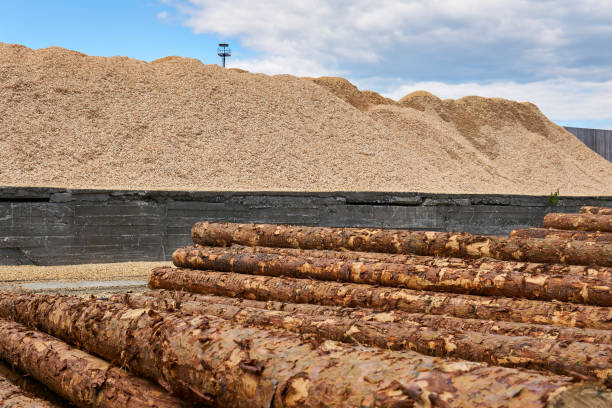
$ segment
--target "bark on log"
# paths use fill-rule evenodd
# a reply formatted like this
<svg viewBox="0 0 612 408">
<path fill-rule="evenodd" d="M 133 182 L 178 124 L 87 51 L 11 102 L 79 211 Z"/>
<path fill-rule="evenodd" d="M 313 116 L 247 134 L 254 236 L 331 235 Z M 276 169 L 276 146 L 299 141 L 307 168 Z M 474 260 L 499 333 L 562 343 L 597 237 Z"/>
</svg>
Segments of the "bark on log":
<svg viewBox="0 0 612 408">
<path fill-rule="evenodd" d="M 197 313 L 201 308 L 202 303 L 210 305 L 220 304 L 238 307 L 247 307 L 317 316 L 343 317 L 356 320 L 397 323 L 409 325 L 423 326 L 435 329 L 459 330 L 465 332 L 472 331 L 485 334 L 491 334 L 507 336 L 525 336 L 555 340 L 561 342 L 571 342 L 576 341 L 597 344 L 612 344 L 612 331 L 606 330 L 561 327 L 557 326 L 477 319 L 461 318 L 423 313 L 410 313 L 399 310 L 381 312 L 366 308 L 352 308 L 306 304 L 285 303 L 273 301 L 261 301 L 176 291 L 155 290 L 146 292 L 141 295 L 115 295 L 110 299 L 117 302 L 127 302 L 132 305 L 144 304 L 142 298 L 153 304 L 163 304 L 166 308 L 189 313 Z"/>
<path fill-rule="evenodd" d="M 4 377 L 0 375 L 0 407 L 9 408 L 60 408 L 60 407 L 49 402 L 38 398 L 25 392 L 15 385 L 10 382 Z"/>
<path fill-rule="evenodd" d="M 612 395 L 594 383 L 576 384 L 568 377 L 554 375 L 546 376 L 533 371 L 488 366 L 481 363 L 435 358 L 408 351 L 401 352 L 387 351 L 329 341 L 322 342 L 306 341 L 301 337 L 285 330 L 265 330 L 244 326 L 208 315 L 185 315 L 177 313 L 158 313 L 148 309 L 132 309 L 110 302 L 61 297 L 26 295 L 9 296 L 2 296 L 2 304 L 10 297 L 17 317 L 22 310 L 30 322 L 46 325 L 53 332 L 77 339 L 84 346 L 114 354 L 124 352 L 119 357 L 132 368 L 146 368 L 150 373 L 163 374 L 170 387 L 199 396 L 201 402 L 220 407 L 349 407 L 410 407 L 416 405 L 443 407 L 578 407 L 581 402 L 593 407 L 605 407 L 612 399 Z"/>
<path fill-rule="evenodd" d="M 111 365 L 105 361 L 74 348 L 50 335 L 31 330 L 16 322 L 0 319 L 0 358 L 10 364 L 27 373 L 56 393 L 79 407 L 143 407 L 184 407 L 183 403 L 165 392 L 155 385 Z"/>
<path fill-rule="evenodd" d="M 226 246 L 233 243 L 252 246 L 287 247 L 310 249 L 348 250 L 468 258 L 490 257 L 503 260 L 584 265 L 612 266 L 612 246 L 589 242 L 533 239 L 525 240 L 500 237 L 474 235 L 466 233 L 452 233 L 424 231 L 313 227 L 264 224 L 242 224 L 199 222 L 193 226 L 191 233 L 194 243 L 206 246 Z"/>
<path fill-rule="evenodd" d="M 277 254 L 283 255 L 326 258 L 345 260 L 353 260 L 363 262 L 381 262 L 431 266 L 442 268 L 459 268 L 487 272 L 491 271 L 501 274 L 511 272 L 519 272 L 529 274 L 545 274 L 553 276 L 564 275 L 574 275 L 589 278 L 608 280 L 612 279 L 612 268 L 600 266 L 594 267 L 579 265 L 574 265 L 504 261 L 488 258 L 469 259 L 425 256 L 369 252 L 322 250 L 309 250 L 303 249 L 234 245 L 227 247 L 205 247 L 196 245 L 186 247 L 186 249 L 197 248 L 204 248 L 208 251 L 216 251 L 213 253 L 225 253 L 229 251 L 239 253 L 249 252 L 254 253 Z"/>
<path fill-rule="evenodd" d="M 76 406 L 69 402 L 53 392 L 47 387 L 26 374 L 21 373 L 14 368 L 7 365 L 4 362 L 0 361 L 0 375 L 27 394 L 49 403 L 53 406 L 65 408 L 73 408 Z"/>
<path fill-rule="evenodd" d="M 544 217 L 543 226 L 547 228 L 553 228 L 565 230 L 612 232 L 612 215 L 588 214 L 576 214 L 554 213 L 549 213 Z"/>
<path fill-rule="evenodd" d="M 533 274 L 511 271 L 504 273 L 491 271 L 419 265 L 377 262 L 342 261 L 337 259 L 257 253 L 211 250 L 205 247 L 177 249 L 173 255 L 173 261 L 176 266 L 185 268 L 270 276 L 283 276 L 321 280 L 360 283 L 432 291 L 545 300 L 556 300 L 603 306 L 612 306 L 612 279 L 598 279 L 576 275 L 551 276 L 546 274 Z"/>
<path fill-rule="evenodd" d="M 612 215 L 612 208 L 606 207 L 586 206 L 582 206 L 584 207 L 581 207 L 579 212 L 585 214 L 593 214 L 608 215 Z"/>
<path fill-rule="evenodd" d="M 547 371 L 559 374 L 600 381 L 612 387 L 612 345 L 583 343 L 574 341 L 562 342 L 556 340 L 481 334 L 477 332 L 468 332 L 455 328 L 446 329 L 439 327 L 435 329 L 408 322 L 368 321 L 335 316 L 314 316 L 310 314 L 266 310 L 254 307 L 199 302 L 196 313 L 212 315 L 244 325 L 263 327 L 275 327 L 306 335 L 315 335 L 320 341 L 331 340 L 377 347 L 392 350 L 413 350 L 429 356 L 459 358 L 470 361 L 479 361 L 507 367 L 517 367 Z M 185 309 L 171 299 L 152 298 L 147 296 L 126 294 L 122 298 L 122 302 L 132 308 L 152 308 L 159 311 L 168 312 Z"/>
<path fill-rule="evenodd" d="M 308 303 L 332 306 L 363 307 L 381 310 L 401 310 L 412 313 L 445 314 L 458 317 L 555 325 L 569 327 L 582 327 L 608 330 L 612 330 L 612 309 L 608 308 L 557 302 L 548 302 L 518 299 L 499 298 L 417 291 L 406 289 L 376 287 L 369 285 L 247 275 L 210 271 L 200 271 L 177 268 L 161 267 L 153 270 L 149 278 L 149 288 L 155 289 L 184 290 L 199 293 L 267 301 L 271 300 L 292 303 Z"/>
<path fill-rule="evenodd" d="M 510 235 L 512 238 L 523 239 L 533 239 L 531 238 L 542 239 L 569 240 L 587 241 L 608 244 L 612 244 L 612 233 L 602 232 L 591 232 L 571 230 L 566 230 L 542 228 L 530 228 L 528 229 L 516 229 L 512 231 Z"/>
</svg>

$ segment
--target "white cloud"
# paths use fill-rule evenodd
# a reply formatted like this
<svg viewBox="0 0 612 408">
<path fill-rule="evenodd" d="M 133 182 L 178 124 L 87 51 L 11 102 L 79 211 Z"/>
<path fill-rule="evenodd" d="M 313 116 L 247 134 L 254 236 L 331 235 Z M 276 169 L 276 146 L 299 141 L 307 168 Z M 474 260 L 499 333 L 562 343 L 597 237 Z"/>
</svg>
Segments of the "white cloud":
<svg viewBox="0 0 612 408">
<path fill-rule="evenodd" d="M 443 50 L 455 47 L 475 50 L 480 47 L 501 42 L 521 43 L 522 51 L 519 56 L 527 60 L 559 58 L 555 50 L 577 41 L 577 34 L 590 30 L 607 34 L 612 27 L 612 7 L 610 2 L 561 0 L 528 1 L 524 0 L 388 0 L 383 2 L 371 0 L 313 0 L 309 2 L 289 2 L 282 0 L 255 2 L 247 0 L 189 0 L 172 3 L 185 18 L 184 23 L 198 33 L 216 33 L 224 37 L 238 37 L 245 47 L 261 52 L 268 56 L 316 60 L 325 65 L 337 66 L 347 62 L 376 63 L 394 52 L 400 53 L 424 47 Z"/>
</svg>

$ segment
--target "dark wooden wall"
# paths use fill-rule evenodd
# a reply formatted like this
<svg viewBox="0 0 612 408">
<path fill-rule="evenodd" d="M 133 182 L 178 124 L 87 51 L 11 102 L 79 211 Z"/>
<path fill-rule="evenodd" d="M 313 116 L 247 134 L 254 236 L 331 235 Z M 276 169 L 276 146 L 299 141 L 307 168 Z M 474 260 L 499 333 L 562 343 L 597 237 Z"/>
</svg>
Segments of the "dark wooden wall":
<svg viewBox="0 0 612 408">
<path fill-rule="evenodd" d="M 590 148 L 612 163 L 612 130 L 566 127 L 564 128 L 574 135 Z"/>
</svg>

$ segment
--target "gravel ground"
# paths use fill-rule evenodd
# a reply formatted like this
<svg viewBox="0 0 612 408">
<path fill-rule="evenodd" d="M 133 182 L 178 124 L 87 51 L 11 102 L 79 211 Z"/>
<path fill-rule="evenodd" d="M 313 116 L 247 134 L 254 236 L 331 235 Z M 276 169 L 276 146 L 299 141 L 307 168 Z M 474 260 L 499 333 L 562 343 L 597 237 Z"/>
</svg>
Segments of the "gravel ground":
<svg viewBox="0 0 612 408">
<path fill-rule="evenodd" d="M 127 262 L 123 263 L 89 264 L 56 266 L 0 266 L 0 290 L 29 291 L 39 293 L 79 294 L 84 295 L 92 294 L 101 295 L 131 291 L 142 291 L 146 289 L 146 282 L 150 272 L 153 268 L 161 266 L 172 266 L 171 262 Z"/>
</svg>

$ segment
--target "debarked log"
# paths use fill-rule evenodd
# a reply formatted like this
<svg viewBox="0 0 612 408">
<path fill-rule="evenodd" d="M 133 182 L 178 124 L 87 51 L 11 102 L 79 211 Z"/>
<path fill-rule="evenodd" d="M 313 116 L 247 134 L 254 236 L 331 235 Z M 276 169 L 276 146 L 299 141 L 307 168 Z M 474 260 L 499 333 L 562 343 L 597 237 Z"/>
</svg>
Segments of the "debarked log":
<svg viewBox="0 0 612 408">
<path fill-rule="evenodd" d="M 612 386 L 612 346 L 605 344 L 592 344 L 573 341 L 561 342 L 557 340 L 493 335 L 467 331 L 456 328 L 435 328 L 402 322 L 377 321 L 334 316 L 321 316 L 281 311 L 272 311 L 254 307 L 200 302 L 195 312 L 216 316 L 250 326 L 280 328 L 303 334 L 315 335 L 320 341 L 331 340 L 378 347 L 393 350 L 413 350 L 430 356 L 459 358 L 471 361 L 479 361 L 507 367 L 519 367 L 547 371 L 579 378 L 601 381 L 608 386 Z M 121 298 L 124 304 L 134 308 L 150 307 L 159 311 L 185 311 L 181 304 L 163 299 L 140 295 L 127 294 Z M 190 308 L 189 312 L 194 312 L 194 308 Z"/>
<path fill-rule="evenodd" d="M 584 206 L 580 208 L 580 213 L 589 214 L 611 215 L 612 215 L 612 208 L 608 207 L 588 206 Z"/>
<path fill-rule="evenodd" d="M 182 401 L 170 396 L 158 386 L 115 367 L 105 361 L 73 347 L 47 334 L 31 330 L 16 322 L 0 319 L 0 359 L 28 374 L 62 397 L 79 407 L 143 407 L 185 407 Z"/>
<path fill-rule="evenodd" d="M 411 351 L 395 352 L 330 341 L 321 342 L 278 329 L 258 329 L 208 315 L 186 315 L 178 313 L 161 313 L 148 309 L 133 309 L 112 302 L 53 296 L 19 295 L 11 298 L 17 317 L 22 310 L 30 322 L 42 324 L 52 331 L 80 342 L 82 346 L 115 355 L 134 371 L 146 369 L 152 375 L 162 375 L 167 386 L 182 394 L 188 394 L 203 404 L 221 407 L 346 407 L 350 406 L 371 407 L 430 406 L 439 407 L 576 407 L 586 402 L 594 407 L 602 407 L 612 401 L 612 395 L 594 383 L 574 383 L 570 377 L 554 375 L 546 376 L 534 371 L 491 366 L 481 363 L 428 357 Z M 2 302 L 11 296 L 3 293 Z"/>
<path fill-rule="evenodd" d="M 597 344 L 612 344 L 612 331 L 548 325 L 477 319 L 461 318 L 444 315 L 436 315 L 425 313 L 410 313 L 399 310 L 386 311 L 382 312 L 367 308 L 357 308 L 311 304 L 286 303 L 274 301 L 262 301 L 239 298 L 201 294 L 182 291 L 152 290 L 139 295 L 125 294 L 112 296 L 111 300 L 136 306 L 147 307 L 160 304 L 169 310 L 183 311 L 189 313 L 196 313 L 200 310 L 201 304 L 214 305 L 218 304 L 239 307 L 247 307 L 317 316 L 345 317 L 350 319 L 366 321 L 400 323 L 412 326 L 423 326 L 435 329 L 459 330 L 464 332 L 473 331 L 480 333 L 507 336 L 524 336 L 554 340 L 561 342 L 571 342 L 576 341 Z"/>
<path fill-rule="evenodd" d="M 13 408 L 59 408 L 59 406 L 38 398 L 24 391 L 10 382 L 4 377 L 0 375 L 0 407 Z"/>
<path fill-rule="evenodd" d="M 490 257 L 502 260 L 567 264 L 612 266 L 612 245 L 589 242 L 555 240 L 521 239 L 476 235 L 465 233 L 375 229 L 314 227 L 261 224 L 245 224 L 198 222 L 192 228 L 191 233 L 194 243 L 205 246 L 226 246 L 233 243 L 252 246 L 286 247 L 308 249 L 346 250 L 468 258 Z"/>
<path fill-rule="evenodd" d="M 567 230 L 589 231 L 612 232 L 612 215 L 594 214 L 576 214 L 554 213 L 549 213 L 544 217 L 543 226 L 547 228 L 553 228 Z"/>
<path fill-rule="evenodd" d="M 412 313 L 444 314 L 458 317 L 555 325 L 569 327 L 583 327 L 607 330 L 612 329 L 612 308 L 600 307 L 560 302 L 549 302 L 520 299 L 500 298 L 418 291 L 407 289 L 376 287 L 370 285 L 248 275 L 211 271 L 202 271 L 178 268 L 160 267 L 153 270 L 149 278 L 149 288 L 154 289 L 183 290 L 199 293 L 267 301 L 270 300 L 291 303 L 307 303 L 334 306 L 363 307 L 381 310 L 401 310 Z"/>
<path fill-rule="evenodd" d="M 562 275 L 534 274 L 511 271 L 503 272 L 423 265 L 376 262 L 365 262 L 327 258 L 297 256 L 229 251 L 224 252 L 206 247 L 189 247 L 176 250 L 173 255 L 173 261 L 176 266 L 190 269 L 209 270 L 271 276 L 283 276 L 331 281 L 359 283 L 432 291 L 547 300 L 556 300 L 604 306 L 612 306 L 612 279 L 600 279 L 575 275 Z"/>
<path fill-rule="evenodd" d="M 514 238 L 527 239 L 535 238 L 540 239 L 569 240 L 574 240 L 595 242 L 608 244 L 612 244 L 612 233 L 604 232 L 593 232 L 570 230 L 565 230 L 546 228 L 530 228 L 528 229 L 516 229 L 511 232 L 510 236 Z"/>
</svg>

